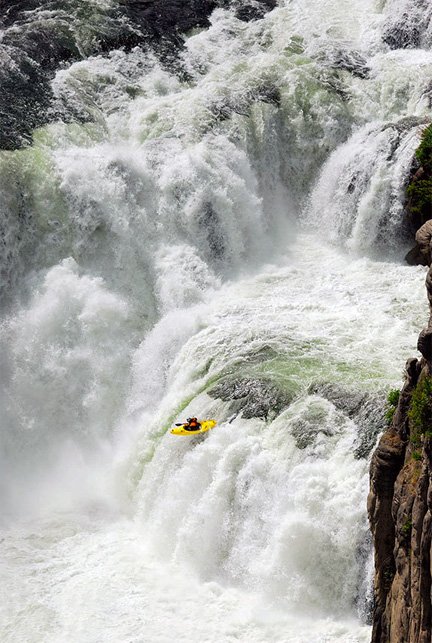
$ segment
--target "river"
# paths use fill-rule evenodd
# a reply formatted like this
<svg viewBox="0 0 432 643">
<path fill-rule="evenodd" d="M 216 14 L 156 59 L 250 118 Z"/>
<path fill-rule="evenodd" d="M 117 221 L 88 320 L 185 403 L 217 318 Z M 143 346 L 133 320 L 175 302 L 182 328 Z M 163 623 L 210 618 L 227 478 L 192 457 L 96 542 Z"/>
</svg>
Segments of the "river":
<svg viewBox="0 0 432 643">
<path fill-rule="evenodd" d="M 0 152 L 0 196 L 4 252 L 1 261 L 4 297 L 0 330 L 2 426 L 0 445 L 1 537 L 1 640 L 10 643 L 141 643 L 196 642 L 365 643 L 369 640 L 373 563 L 366 513 L 369 456 L 378 433 L 387 390 L 401 385 L 403 365 L 412 354 L 427 310 L 423 268 L 404 265 L 403 257 L 410 244 L 403 215 L 404 187 L 424 123 L 430 118 L 431 52 L 427 10 L 415 1 L 281 0 L 273 11 L 248 24 L 237 19 L 231 9 L 216 9 L 209 27 L 189 32 L 180 59 L 182 74 L 168 68 L 148 49 L 116 50 L 86 58 L 57 70 L 51 86 L 59 114 L 63 105 L 86 117 L 55 120 L 34 130 L 32 147 Z M 202 439 L 171 436 L 167 429 L 189 415 L 215 418 L 219 425 Z M 239 389 L 251 392 L 266 410 L 241 407 Z"/>
</svg>

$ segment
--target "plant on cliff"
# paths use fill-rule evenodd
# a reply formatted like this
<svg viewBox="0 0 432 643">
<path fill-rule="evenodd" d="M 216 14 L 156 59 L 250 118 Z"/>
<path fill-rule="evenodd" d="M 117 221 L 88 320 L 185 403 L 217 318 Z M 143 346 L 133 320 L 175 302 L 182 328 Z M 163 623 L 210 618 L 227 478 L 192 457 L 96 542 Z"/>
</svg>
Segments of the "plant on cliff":
<svg viewBox="0 0 432 643">
<path fill-rule="evenodd" d="M 424 222 L 432 217 L 432 178 L 423 179 L 414 181 L 407 187 L 407 195 L 410 200 L 410 209 L 412 216 L 419 217 L 422 222 Z"/>
<path fill-rule="evenodd" d="M 408 536 L 410 534 L 412 527 L 412 520 L 411 518 L 407 518 L 407 519 L 401 528 L 401 532 L 404 536 Z"/>
<path fill-rule="evenodd" d="M 414 177 L 407 189 L 407 195 L 409 199 L 409 209 L 412 217 L 419 228 L 424 222 L 432 217 L 432 124 L 423 131 L 420 144 L 416 151 L 415 155 L 422 168 L 423 172 L 418 178 Z"/>
<path fill-rule="evenodd" d="M 391 424 L 393 417 L 397 407 L 400 395 L 400 389 L 391 389 L 387 396 L 387 408 L 385 416 L 387 423 Z"/>
<path fill-rule="evenodd" d="M 419 446 L 421 442 L 420 436 L 431 431 L 432 427 L 432 376 L 426 376 L 420 380 L 412 395 L 410 407 L 408 412 L 408 416 L 410 423 L 410 440 L 413 445 Z"/>
<path fill-rule="evenodd" d="M 421 142 L 419 146 L 416 151 L 416 157 L 419 162 L 424 169 L 429 172 L 432 172 L 432 125 L 429 125 L 423 132 Z"/>
</svg>

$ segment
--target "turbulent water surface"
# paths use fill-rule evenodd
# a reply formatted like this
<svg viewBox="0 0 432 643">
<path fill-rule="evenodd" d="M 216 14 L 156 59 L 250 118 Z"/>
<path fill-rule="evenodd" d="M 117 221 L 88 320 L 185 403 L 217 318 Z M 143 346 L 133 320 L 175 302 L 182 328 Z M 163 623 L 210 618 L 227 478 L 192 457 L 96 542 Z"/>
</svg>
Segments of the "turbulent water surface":
<svg viewBox="0 0 432 643">
<path fill-rule="evenodd" d="M 210 642 L 362 643 L 370 638 L 371 554 L 366 515 L 368 457 L 383 423 L 382 413 L 385 391 L 400 383 L 404 361 L 413 351 L 426 308 L 422 269 L 403 265 L 408 236 L 403 213 L 403 190 L 423 125 L 430 115 L 431 38 L 429 10 L 415 0 L 281 0 L 271 12 L 248 23 L 238 17 L 238 6 L 225 4 L 211 13 L 210 26 L 190 31 L 174 62 L 149 45 L 104 51 L 89 48 L 93 32 L 80 31 L 70 15 L 84 3 L 67 2 L 61 11 L 34 2 L 31 17 L 55 31 L 72 24 L 80 56 L 64 57 L 49 79 L 50 113 L 33 133 L 33 144 L 0 152 L 2 319 L 0 328 L 2 429 L 0 441 L 1 549 L 0 639 L 6 643 L 127 643 Z M 166 432 L 171 425 L 189 415 L 217 418 L 219 426 L 203 438 L 177 438 Z M 113 2 L 93 1 L 85 7 L 97 30 L 107 25 Z M 24 28 L 20 22 L 3 27 L 4 56 L 12 56 L 10 40 Z"/>
</svg>

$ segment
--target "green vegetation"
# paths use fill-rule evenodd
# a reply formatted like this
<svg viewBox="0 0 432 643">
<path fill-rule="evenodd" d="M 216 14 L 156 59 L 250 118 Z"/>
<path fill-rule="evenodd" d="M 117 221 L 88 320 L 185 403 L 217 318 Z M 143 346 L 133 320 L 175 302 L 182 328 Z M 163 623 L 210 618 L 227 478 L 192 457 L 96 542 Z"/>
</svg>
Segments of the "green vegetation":
<svg viewBox="0 0 432 643">
<path fill-rule="evenodd" d="M 422 139 L 420 144 L 416 151 L 416 157 L 422 166 L 426 171 L 432 172 L 432 125 L 430 125 L 422 132 Z"/>
<path fill-rule="evenodd" d="M 387 422 L 389 426 L 393 419 L 393 417 L 397 407 L 400 395 L 400 389 L 391 389 L 388 394 L 387 399 L 387 408 L 385 416 Z"/>
<path fill-rule="evenodd" d="M 421 452 L 416 450 L 412 452 L 412 458 L 416 461 L 420 461 L 422 460 L 422 456 Z"/>
<path fill-rule="evenodd" d="M 410 534 L 412 527 L 412 522 L 411 518 L 408 518 L 405 522 L 401 529 L 401 533 L 405 536 L 407 536 Z"/>
<path fill-rule="evenodd" d="M 430 178 L 415 181 L 410 184 L 407 189 L 407 195 L 410 200 L 410 211 L 413 216 L 419 219 L 423 224 L 427 219 L 432 218 L 432 177 Z"/>
<path fill-rule="evenodd" d="M 412 395 L 410 407 L 408 412 L 408 416 L 410 423 L 410 441 L 415 446 L 420 446 L 421 442 L 421 435 L 431 432 L 432 428 L 432 376 L 426 376 L 420 380 Z"/>
<path fill-rule="evenodd" d="M 424 171 L 422 177 L 411 182 L 407 189 L 407 195 L 409 199 L 409 207 L 411 215 L 418 227 L 432 217 L 432 124 L 423 131 L 420 144 L 416 151 L 416 157 Z"/>
</svg>

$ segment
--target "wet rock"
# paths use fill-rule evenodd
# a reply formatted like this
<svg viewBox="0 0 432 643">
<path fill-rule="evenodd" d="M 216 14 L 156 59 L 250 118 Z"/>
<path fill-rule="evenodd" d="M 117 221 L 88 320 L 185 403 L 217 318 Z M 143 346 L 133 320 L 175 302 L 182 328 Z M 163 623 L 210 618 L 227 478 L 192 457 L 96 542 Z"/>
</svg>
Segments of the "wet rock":
<svg viewBox="0 0 432 643">
<path fill-rule="evenodd" d="M 182 44 L 181 34 L 197 27 L 204 27 L 208 25 L 208 18 L 211 13 L 218 5 L 217 0 L 120 0 L 120 8 L 132 25 L 138 29 L 136 44 L 141 44 L 142 39 L 159 40 L 167 37 L 178 45 Z"/>
<path fill-rule="evenodd" d="M 260 0 L 258 3 L 256 0 L 252 0 L 244 2 L 243 0 L 239 0 L 234 3 L 236 17 L 244 21 L 250 21 L 259 19 L 263 17 L 265 13 L 275 8 L 277 4 L 277 0 Z"/>
<path fill-rule="evenodd" d="M 208 17 L 215 8 L 233 8 L 236 16 L 241 20 L 248 21 L 259 19 L 276 6 L 276 0 L 251 0 L 247 1 L 231 0 L 120 0 L 120 4 L 124 9 L 126 14 L 135 25 L 142 26 L 153 36 L 159 38 L 175 33 L 179 34 L 184 33 L 195 27 L 203 27 L 208 25 Z"/>
<path fill-rule="evenodd" d="M 212 104 L 208 105 L 209 111 L 215 116 L 218 121 L 222 121 L 228 119 L 234 114 L 239 114 L 244 116 L 248 116 L 251 105 L 256 102 L 261 102 L 278 106 L 280 105 L 280 91 L 276 86 L 266 86 L 258 87 L 252 90 L 236 96 L 229 100 L 225 99 L 223 103 Z"/>
<path fill-rule="evenodd" d="M 327 411 L 321 407 L 315 407 L 311 406 L 308 410 L 302 417 L 297 420 L 296 424 L 292 426 L 291 433 L 295 440 L 298 449 L 305 449 L 314 444 L 320 434 L 329 437 L 333 436 L 337 431 L 336 427 L 329 428 L 326 424 Z"/>
<path fill-rule="evenodd" d="M 427 266 L 427 260 L 421 251 L 417 244 L 405 255 L 404 259 L 408 265 L 412 266 L 419 265 Z"/>
<path fill-rule="evenodd" d="M 432 363 L 432 328 L 426 327 L 428 328 L 423 329 L 420 334 L 418 340 L 417 344 L 417 348 L 422 354 L 425 359 L 428 363 Z"/>
<path fill-rule="evenodd" d="M 395 129 L 399 134 L 407 131 L 417 126 L 427 125 L 430 123 L 430 119 L 428 118 L 416 116 L 407 116 L 402 118 L 395 122 L 389 122 L 382 126 L 382 131 L 389 129 Z M 414 169 L 413 174 L 419 168 L 419 164 L 417 163 Z"/>
<path fill-rule="evenodd" d="M 416 48 L 420 47 L 421 35 L 419 28 L 406 20 L 404 23 L 402 20 L 400 24 L 390 26 L 384 31 L 383 40 L 391 49 L 399 49 Z"/>
<path fill-rule="evenodd" d="M 430 3 L 426 0 L 405 0 L 401 3 L 400 0 L 386 0 L 386 6 L 387 19 L 383 29 L 383 40 L 392 49 L 420 48 L 419 47 L 427 48 L 430 43 L 430 37 L 429 32 L 431 16 Z"/>
<path fill-rule="evenodd" d="M 294 394 L 288 392 L 280 388 L 274 383 L 264 379 L 252 378 L 242 378 L 238 379 L 226 379 L 217 384 L 208 392 L 211 397 L 231 402 L 229 413 L 241 414 L 245 419 L 257 418 L 265 419 L 277 417 L 284 409 L 288 407 L 294 398 Z"/>
<path fill-rule="evenodd" d="M 31 133 L 34 128 L 44 124 L 57 115 L 49 110 L 52 97 L 50 83 L 56 70 L 84 57 L 110 49 L 122 39 L 122 35 L 133 32 L 132 25 L 120 22 L 119 17 L 113 9 L 95 5 L 89 7 L 87 2 L 68 0 L 61 2 L 57 0 L 28 0 L 23 2 L 12 2 L 0 9 L 0 24 L 3 30 L 0 48 L 0 148 L 5 149 L 16 149 L 31 139 Z"/>
<path fill-rule="evenodd" d="M 349 51 L 340 49 L 333 52 L 331 56 L 330 62 L 333 67 L 338 69 L 342 69 L 349 72 L 354 76 L 364 79 L 368 78 L 370 73 L 370 69 L 365 58 L 357 51 L 351 50 Z"/>
<path fill-rule="evenodd" d="M 432 230 L 432 220 L 428 220 L 416 231 L 415 239 L 421 255 L 422 255 L 425 265 L 431 265 L 431 252 Z"/>
<path fill-rule="evenodd" d="M 365 400 L 361 410 L 354 418 L 358 427 L 358 437 L 354 453 L 356 458 L 367 458 L 375 446 L 378 437 L 386 427 L 387 423 L 385 415 L 385 395 L 375 396 L 371 395 L 368 399 Z"/>
<path fill-rule="evenodd" d="M 316 394 L 332 402 L 336 408 L 345 412 L 349 417 L 353 417 L 359 412 L 367 394 L 356 392 L 339 385 L 331 383 L 318 383 L 320 382 L 311 384 L 308 390 L 308 394 Z"/>
<path fill-rule="evenodd" d="M 385 408 L 385 394 L 373 394 L 356 392 L 336 384 L 322 383 L 314 383 L 309 388 L 308 393 L 318 395 L 331 402 L 339 410 L 346 414 L 349 418 L 354 420 L 358 428 L 358 436 L 354 454 L 356 458 L 363 458 L 367 457 L 374 447 L 376 443 L 378 436 L 386 427 Z"/>
<path fill-rule="evenodd" d="M 223 261 L 226 251 L 226 246 L 225 241 L 220 223 L 219 216 L 210 202 L 204 204 L 199 221 L 199 225 L 206 239 L 209 251 L 212 257 L 216 260 Z"/>
</svg>

